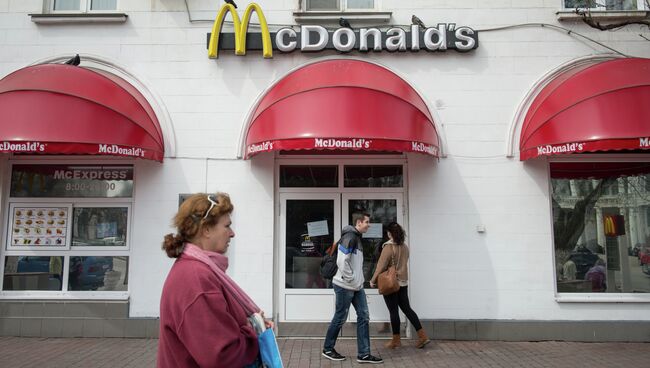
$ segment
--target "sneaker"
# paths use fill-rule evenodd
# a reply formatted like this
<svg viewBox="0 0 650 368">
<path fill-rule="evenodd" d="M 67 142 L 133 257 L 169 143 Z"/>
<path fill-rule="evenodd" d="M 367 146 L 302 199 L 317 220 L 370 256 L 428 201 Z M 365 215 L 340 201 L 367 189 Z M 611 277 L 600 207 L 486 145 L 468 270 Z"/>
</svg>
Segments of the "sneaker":
<svg viewBox="0 0 650 368">
<path fill-rule="evenodd" d="M 324 350 L 322 352 L 322 356 L 334 361 L 342 361 L 346 359 L 345 357 L 339 354 L 336 350 L 332 349 L 328 351 Z"/>
<path fill-rule="evenodd" d="M 357 357 L 357 362 L 362 363 L 378 364 L 382 364 L 383 363 L 383 359 L 374 356 L 370 354 L 368 354 L 361 357 Z"/>
</svg>

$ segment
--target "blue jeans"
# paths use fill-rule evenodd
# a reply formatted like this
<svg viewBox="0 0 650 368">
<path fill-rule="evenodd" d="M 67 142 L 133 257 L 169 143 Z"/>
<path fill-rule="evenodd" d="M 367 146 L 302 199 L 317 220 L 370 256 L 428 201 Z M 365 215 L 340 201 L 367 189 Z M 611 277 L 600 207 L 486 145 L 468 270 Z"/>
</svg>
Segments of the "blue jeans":
<svg viewBox="0 0 650 368">
<path fill-rule="evenodd" d="M 333 349 L 342 326 L 347 318 L 351 303 L 354 307 L 357 315 L 357 348 L 359 357 L 370 353 L 369 318 L 368 306 L 364 289 L 357 291 L 350 290 L 342 288 L 336 285 L 332 285 L 336 296 L 336 310 L 328 329 L 325 340 L 324 347 L 326 351 Z"/>
</svg>

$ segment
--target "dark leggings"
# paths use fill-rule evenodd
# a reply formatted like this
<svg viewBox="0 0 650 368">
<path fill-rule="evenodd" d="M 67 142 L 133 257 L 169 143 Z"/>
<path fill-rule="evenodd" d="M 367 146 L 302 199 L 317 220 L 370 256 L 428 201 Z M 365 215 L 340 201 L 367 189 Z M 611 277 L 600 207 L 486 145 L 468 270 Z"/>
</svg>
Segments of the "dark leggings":
<svg viewBox="0 0 650 368">
<path fill-rule="evenodd" d="M 389 311 L 391 320 L 392 333 L 396 335 L 400 334 L 400 322 L 398 308 L 404 313 L 415 329 L 416 331 L 422 328 L 420 321 L 416 313 L 411 309 L 408 297 L 407 286 L 402 286 L 398 292 L 388 295 L 384 295 L 384 299 Z"/>
</svg>

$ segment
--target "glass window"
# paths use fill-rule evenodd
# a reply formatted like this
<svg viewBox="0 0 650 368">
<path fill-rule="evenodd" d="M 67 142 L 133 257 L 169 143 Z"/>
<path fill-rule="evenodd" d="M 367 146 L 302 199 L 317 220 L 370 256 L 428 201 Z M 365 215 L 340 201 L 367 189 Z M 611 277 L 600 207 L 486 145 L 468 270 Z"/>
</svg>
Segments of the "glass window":
<svg viewBox="0 0 650 368">
<path fill-rule="evenodd" d="M 79 0 L 54 0 L 53 10 L 58 11 L 68 11 L 72 10 L 76 11 L 80 10 L 81 5 L 81 1 Z"/>
<path fill-rule="evenodd" d="M 7 291 L 28 290 L 41 290 L 45 291 L 50 290 L 58 291 L 62 290 L 63 262 L 63 257 L 59 256 L 48 257 L 44 256 L 6 256 L 5 262 L 3 286 L 3 290 Z"/>
<path fill-rule="evenodd" d="M 5 223 L 7 227 L 6 262 L 3 272 L 4 291 L 24 291 L 39 290 L 58 291 L 63 298 L 68 291 L 126 291 L 128 284 L 128 267 L 129 251 L 127 241 L 129 233 L 129 217 L 133 192 L 133 165 L 108 165 L 28 164 L 22 163 L 12 165 L 11 175 L 10 196 L 5 210 L 8 215 Z M 92 202 L 86 198 L 102 198 Z M 92 3 L 82 1 L 81 6 Z"/>
<path fill-rule="evenodd" d="M 403 167 L 400 165 L 387 165 L 385 166 L 345 166 L 344 171 L 344 187 L 403 187 Z"/>
<path fill-rule="evenodd" d="M 374 9 L 375 7 L 375 0 L 306 0 L 306 10 L 311 11 L 339 11 L 349 9 L 353 10 Z"/>
<path fill-rule="evenodd" d="M 326 249 L 334 243 L 334 200 L 287 200 L 286 216 L 287 220 L 286 229 L 286 271 L 285 280 L 286 288 L 327 288 L 327 281 L 320 276 L 320 264 Z"/>
<path fill-rule="evenodd" d="M 348 223 L 352 225 L 352 214 L 356 212 L 367 212 L 370 216 L 370 222 L 371 226 L 367 233 L 363 234 L 362 239 L 364 257 L 363 270 L 365 281 L 364 287 L 369 288 L 369 282 L 375 270 L 376 264 L 381 254 L 383 244 L 388 240 L 383 230 L 389 223 L 397 221 L 397 201 L 393 199 L 376 199 L 366 200 L 354 199 L 348 201 Z"/>
<path fill-rule="evenodd" d="M 80 165 L 12 165 L 10 196 L 15 198 L 22 197 L 75 197 L 96 198 L 131 197 L 133 192 L 133 166 L 111 165 L 96 166 Z"/>
<path fill-rule="evenodd" d="M 117 10 L 117 0 L 52 0 L 53 2 L 52 9 L 55 11 L 86 11 L 90 10 L 94 11 L 111 10 Z"/>
<path fill-rule="evenodd" d="M 609 293 L 650 293 L 650 214 L 648 210 L 650 196 L 646 190 L 647 183 L 650 178 L 650 165 L 646 163 L 596 164 L 559 164 L 551 163 L 553 223 L 557 290 L 562 293 L 600 292 Z M 571 196 L 567 188 L 576 188 L 575 195 Z M 608 167 L 609 173 L 605 171 L 601 167 Z"/>
<path fill-rule="evenodd" d="M 73 246 L 126 246 L 128 208 L 124 207 L 76 207 L 73 209 L 72 230 L 73 234 L 72 243 Z"/>
<path fill-rule="evenodd" d="M 117 5 L 117 0 L 91 0 L 90 9 L 91 10 L 115 10 Z"/>
<path fill-rule="evenodd" d="M 338 10 L 340 9 L 339 0 L 307 0 L 307 10 Z"/>
<path fill-rule="evenodd" d="M 588 8 L 600 10 L 632 10 L 643 9 L 643 3 L 639 4 L 639 0 L 564 0 L 564 7 L 570 9 L 580 8 L 584 9 Z"/>
<path fill-rule="evenodd" d="M 338 166 L 280 166 L 280 187 L 338 187 Z"/>
<path fill-rule="evenodd" d="M 374 7 L 374 0 L 347 0 L 347 8 L 350 9 L 373 9 Z"/>
<path fill-rule="evenodd" d="M 104 291 L 126 291 L 128 286 L 128 257 L 124 256 L 71 256 L 70 261 L 68 285 L 68 290 L 73 291 L 87 291 L 91 290 Z"/>
</svg>

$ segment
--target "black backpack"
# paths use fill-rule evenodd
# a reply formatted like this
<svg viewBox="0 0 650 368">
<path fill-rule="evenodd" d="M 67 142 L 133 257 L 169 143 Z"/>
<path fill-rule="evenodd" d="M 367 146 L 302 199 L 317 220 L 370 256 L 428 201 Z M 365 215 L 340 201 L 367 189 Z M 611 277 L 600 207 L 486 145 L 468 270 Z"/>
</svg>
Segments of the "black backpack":
<svg viewBox="0 0 650 368">
<path fill-rule="evenodd" d="M 321 262 L 320 267 L 320 273 L 323 278 L 328 279 L 332 279 L 338 271 L 337 261 L 338 249 L 338 245 L 340 240 L 335 242 L 326 250 Z"/>
</svg>

